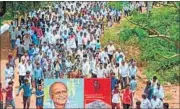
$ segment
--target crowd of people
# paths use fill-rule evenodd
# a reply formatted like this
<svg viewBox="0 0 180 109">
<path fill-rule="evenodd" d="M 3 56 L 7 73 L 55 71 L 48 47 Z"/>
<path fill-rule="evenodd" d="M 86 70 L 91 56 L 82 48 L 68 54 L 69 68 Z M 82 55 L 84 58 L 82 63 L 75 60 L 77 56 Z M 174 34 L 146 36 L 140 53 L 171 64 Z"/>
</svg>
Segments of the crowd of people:
<svg viewBox="0 0 180 109">
<path fill-rule="evenodd" d="M 4 71 L 5 75 L 5 88 L 0 87 L 2 92 L 6 93 L 5 109 L 10 104 L 14 109 L 15 107 L 13 92 L 13 79 L 18 71 L 19 81 L 19 88 L 16 94 L 17 97 L 22 89 L 24 91 L 23 98 L 23 106 L 29 108 L 31 95 L 36 94 L 36 104 L 37 108 L 42 109 L 43 107 L 43 99 L 44 95 L 43 88 L 43 79 L 50 79 L 73 78 L 111 78 L 112 102 L 112 109 L 120 108 L 120 101 L 121 101 L 124 109 L 129 109 L 133 102 L 133 97 L 135 93 L 137 85 L 137 67 L 136 62 L 133 58 L 127 61 L 123 50 L 114 46 L 111 40 L 108 45 L 104 47 L 101 46 L 100 38 L 102 37 L 105 29 L 111 27 L 115 23 L 119 23 L 123 15 L 128 15 L 134 8 L 142 12 L 142 2 L 131 3 L 131 5 L 125 6 L 123 11 L 114 9 L 110 7 L 105 7 L 107 2 L 56 2 L 52 8 L 46 8 L 32 11 L 28 13 L 28 17 L 22 20 L 21 25 L 12 22 L 9 29 L 12 50 L 17 50 L 17 59 L 11 52 L 8 56 L 8 62 Z M 163 89 L 155 76 L 152 81 L 148 81 L 145 89 L 142 95 L 142 101 L 136 103 L 138 109 L 143 108 L 163 108 L 163 102 L 164 94 Z M 19 62 L 17 66 L 15 62 L 16 58 Z M 121 92 L 119 86 L 123 90 Z M 16 67 L 17 68 L 17 72 L 15 72 Z M 168 107 L 166 103 L 164 106 Z"/>
</svg>

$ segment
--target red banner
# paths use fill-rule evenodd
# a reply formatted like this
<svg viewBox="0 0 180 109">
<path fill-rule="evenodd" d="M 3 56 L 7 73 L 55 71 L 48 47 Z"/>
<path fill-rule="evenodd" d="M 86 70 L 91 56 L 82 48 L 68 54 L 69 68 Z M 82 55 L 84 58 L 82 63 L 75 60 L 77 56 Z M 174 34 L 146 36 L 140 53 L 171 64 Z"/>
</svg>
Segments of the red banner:
<svg viewBox="0 0 180 109">
<path fill-rule="evenodd" d="M 85 108 L 111 108 L 111 83 L 110 79 L 103 79 L 105 78 L 100 79 L 94 78 L 90 78 L 92 79 L 84 79 L 84 102 Z"/>
</svg>

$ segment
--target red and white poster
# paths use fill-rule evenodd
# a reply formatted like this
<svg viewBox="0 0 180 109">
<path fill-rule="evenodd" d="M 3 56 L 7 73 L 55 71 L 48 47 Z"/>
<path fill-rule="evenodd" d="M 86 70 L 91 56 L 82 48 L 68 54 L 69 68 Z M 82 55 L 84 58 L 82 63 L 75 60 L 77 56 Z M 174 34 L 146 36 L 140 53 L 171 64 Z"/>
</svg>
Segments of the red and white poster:
<svg viewBox="0 0 180 109">
<path fill-rule="evenodd" d="M 92 79 L 84 79 L 84 102 L 85 108 L 111 108 L 111 83 L 110 79 L 103 79 L 105 78 L 100 79 L 94 78 L 90 78 Z"/>
</svg>

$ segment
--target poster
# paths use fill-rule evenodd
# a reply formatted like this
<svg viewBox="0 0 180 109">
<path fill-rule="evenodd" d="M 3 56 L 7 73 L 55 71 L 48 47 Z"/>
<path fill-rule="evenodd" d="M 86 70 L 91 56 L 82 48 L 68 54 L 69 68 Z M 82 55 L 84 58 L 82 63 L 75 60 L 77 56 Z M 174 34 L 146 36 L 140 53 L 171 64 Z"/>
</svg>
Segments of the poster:
<svg viewBox="0 0 180 109">
<path fill-rule="evenodd" d="M 59 108 L 63 109 L 72 108 L 83 108 L 84 106 L 84 80 L 82 79 L 45 79 L 44 84 L 44 92 L 46 96 L 45 95 L 44 102 L 44 108 L 55 108 L 55 109 Z"/>
<path fill-rule="evenodd" d="M 84 102 L 85 106 L 83 107 L 88 108 L 111 108 L 111 84 L 110 79 L 98 79 L 95 78 L 91 79 L 84 79 Z"/>
</svg>

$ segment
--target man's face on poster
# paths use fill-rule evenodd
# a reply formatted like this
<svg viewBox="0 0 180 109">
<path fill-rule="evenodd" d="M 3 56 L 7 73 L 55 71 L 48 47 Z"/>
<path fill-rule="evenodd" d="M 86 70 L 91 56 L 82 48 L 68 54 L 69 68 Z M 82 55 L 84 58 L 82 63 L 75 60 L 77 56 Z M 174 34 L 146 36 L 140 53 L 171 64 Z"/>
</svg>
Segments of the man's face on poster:
<svg viewBox="0 0 180 109">
<path fill-rule="evenodd" d="M 52 87 L 52 92 L 51 97 L 54 103 L 54 104 L 58 105 L 62 105 L 66 104 L 68 95 L 67 92 L 67 87 L 63 84 L 57 83 L 59 84 L 54 85 L 54 87 Z"/>
</svg>

